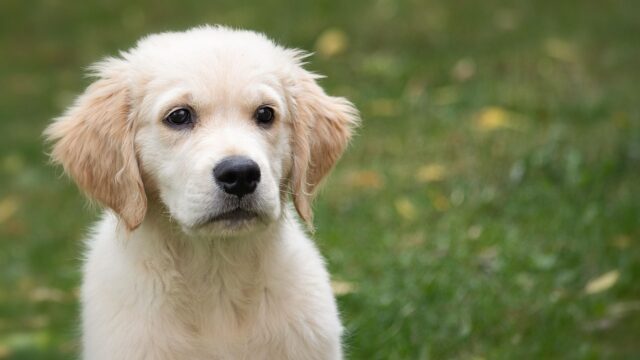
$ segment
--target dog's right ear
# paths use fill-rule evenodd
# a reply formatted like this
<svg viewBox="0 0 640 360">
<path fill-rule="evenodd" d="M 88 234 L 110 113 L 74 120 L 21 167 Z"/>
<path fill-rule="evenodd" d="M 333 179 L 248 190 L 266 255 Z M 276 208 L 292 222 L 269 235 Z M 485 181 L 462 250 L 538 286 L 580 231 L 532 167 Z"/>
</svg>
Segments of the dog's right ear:
<svg viewBox="0 0 640 360">
<path fill-rule="evenodd" d="M 46 139 L 54 143 L 50 158 L 56 163 L 61 164 L 82 190 L 92 198 L 116 212 L 130 230 L 137 228 L 141 223 L 146 213 L 147 201 L 134 148 L 134 125 L 130 115 L 130 109 L 126 73 L 127 62 L 119 59 L 109 59 L 97 64 L 94 68 L 98 77 L 64 114 L 53 122 L 45 131 Z"/>
</svg>

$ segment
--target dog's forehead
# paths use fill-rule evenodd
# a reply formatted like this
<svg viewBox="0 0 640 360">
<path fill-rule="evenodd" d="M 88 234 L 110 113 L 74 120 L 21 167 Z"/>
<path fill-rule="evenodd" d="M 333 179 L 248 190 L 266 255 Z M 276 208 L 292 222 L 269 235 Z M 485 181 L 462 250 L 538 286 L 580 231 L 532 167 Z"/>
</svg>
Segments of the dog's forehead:
<svg viewBox="0 0 640 360">
<path fill-rule="evenodd" d="M 136 47 L 129 52 L 130 58 L 137 68 L 153 77 L 162 76 L 171 77 L 218 78 L 231 76 L 239 82 L 243 79 L 272 74 L 279 72 L 288 64 L 286 53 L 283 48 L 277 45 L 263 35 L 249 31 L 240 31 L 215 27 L 204 27 L 185 32 L 156 34 L 141 40 Z"/>
</svg>

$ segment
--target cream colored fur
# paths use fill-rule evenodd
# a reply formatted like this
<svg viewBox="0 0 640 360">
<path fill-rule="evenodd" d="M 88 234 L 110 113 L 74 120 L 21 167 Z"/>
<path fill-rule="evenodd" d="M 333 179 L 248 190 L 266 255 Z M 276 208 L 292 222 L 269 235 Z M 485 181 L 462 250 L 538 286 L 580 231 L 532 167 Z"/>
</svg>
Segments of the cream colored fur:
<svg viewBox="0 0 640 360">
<path fill-rule="evenodd" d="M 358 120 L 357 110 L 345 99 L 327 96 L 315 81 L 317 77 L 302 68 L 303 53 L 278 46 L 260 34 L 221 27 L 200 27 L 185 32 L 165 33 L 145 37 L 133 49 L 94 65 L 96 80 L 65 114 L 54 121 L 44 133 L 53 144 L 52 159 L 63 166 L 84 192 L 107 209 L 89 237 L 82 292 L 83 358 L 88 359 L 340 359 L 342 327 L 323 259 L 297 220 L 297 214 L 310 225 L 313 193 L 341 155 Z M 262 177 L 254 193 L 239 200 L 224 193 L 213 180 L 212 169 L 220 160 L 231 155 L 248 156 L 260 166 Z M 195 119 L 193 128 L 176 130 L 162 121 L 172 109 L 187 106 L 193 110 Z M 238 221 L 203 221 L 238 205 L 259 213 L 257 219 Z M 267 104 L 275 109 L 276 120 L 269 128 L 258 127 L 253 116 L 257 107 Z"/>
</svg>

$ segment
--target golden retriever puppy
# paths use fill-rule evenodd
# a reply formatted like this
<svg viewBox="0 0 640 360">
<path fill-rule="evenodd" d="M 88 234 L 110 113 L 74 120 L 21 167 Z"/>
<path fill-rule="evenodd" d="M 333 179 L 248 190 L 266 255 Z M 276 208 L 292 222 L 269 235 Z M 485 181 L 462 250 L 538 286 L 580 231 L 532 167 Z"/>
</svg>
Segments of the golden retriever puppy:
<svg viewBox="0 0 640 360">
<path fill-rule="evenodd" d="M 356 108 L 344 98 L 328 96 L 316 83 L 317 76 L 302 68 L 303 52 L 280 47 L 259 33 L 206 26 L 183 32 L 162 33 L 141 39 L 134 48 L 92 66 L 97 79 L 66 112 L 47 128 L 44 135 L 53 143 L 51 155 L 87 195 L 107 208 L 88 239 L 81 299 L 84 359 L 341 359 L 341 324 L 323 259 L 297 219 L 297 215 L 308 224 L 312 221 L 311 200 L 316 188 L 338 160 L 359 120 Z"/>
</svg>

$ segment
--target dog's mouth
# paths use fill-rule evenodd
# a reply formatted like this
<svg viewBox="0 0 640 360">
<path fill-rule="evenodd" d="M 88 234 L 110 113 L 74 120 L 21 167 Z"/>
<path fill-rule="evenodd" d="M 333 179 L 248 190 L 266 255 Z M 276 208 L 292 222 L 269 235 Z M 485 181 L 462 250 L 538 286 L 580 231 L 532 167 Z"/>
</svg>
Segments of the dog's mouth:
<svg viewBox="0 0 640 360">
<path fill-rule="evenodd" d="M 197 223 L 197 227 L 201 227 L 209 224 L 218 223 L 225 223 L 231 225 L 246 223 L 247 222 L 260 219 L 260 214 L 256 213 L 258 212 L 247 210 L 239 207 L 232 210 L 212 215 L 202 220 Z"/>
<path fill-rule="evenodd" d="M 239 208 L 219 214 L 214 216 L 208 222 L 225 221 L 237 221 L 250 220 L 258 217 L 258 214 L 254 212 Z"/>
</svg>

